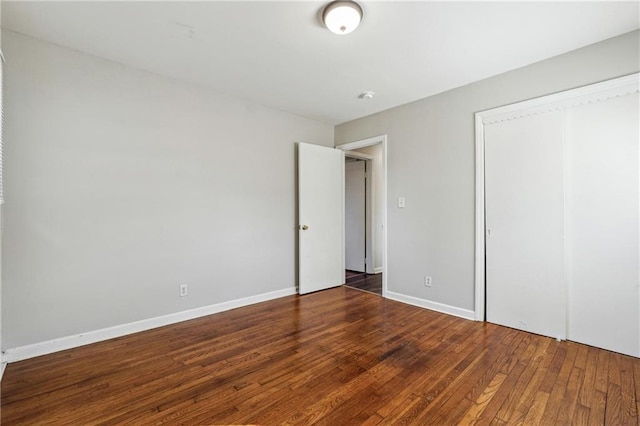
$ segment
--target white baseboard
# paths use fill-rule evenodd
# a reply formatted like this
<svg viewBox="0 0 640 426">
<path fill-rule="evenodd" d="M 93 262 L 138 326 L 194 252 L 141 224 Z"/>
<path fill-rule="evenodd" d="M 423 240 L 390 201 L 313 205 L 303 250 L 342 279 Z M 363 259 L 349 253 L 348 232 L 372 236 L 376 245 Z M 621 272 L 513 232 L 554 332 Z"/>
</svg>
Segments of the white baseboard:
<svg viewBox="0 0 640 426">
<path fill-rule="evenodd" d="M 4 372 L 6 368 L 7 363 L 6 362 L 2 362 L 1 364 L 0 362 L 0 383 L 1 383 Z"/>
<path fill-rule="evenodd" d="M 408 304 L 451 315 L 470 320 L 475 320 L 475 315 L 474 311 L 469 310 L 456 307 L 440 303 L 414 297 L 394 292 L 388 291 L 386 293 L 386 298 Z"/>
<path fill-rule="evenodd" d="M 118 337 L 205 316 L 278 298 L 296 294 L 296 289 L 293 287 L 285 289 L 234 300 L 156 317 L 79 334 L 8 349 L 4 353 L 2 357 L 3 364 L 22 360 L 52 353 Z"/>
<path fill-rule="evenodd" d="M 374 268 L 374 274 L 378 274 L 383 272 L 383 267 L 378 267 Z"/>
</svg>

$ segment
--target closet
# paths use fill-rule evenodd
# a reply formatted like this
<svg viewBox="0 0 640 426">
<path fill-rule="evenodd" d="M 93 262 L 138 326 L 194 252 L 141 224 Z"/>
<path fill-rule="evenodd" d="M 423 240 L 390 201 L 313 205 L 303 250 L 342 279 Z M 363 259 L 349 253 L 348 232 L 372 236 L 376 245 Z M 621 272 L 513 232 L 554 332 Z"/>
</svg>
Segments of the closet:
<svg viewBox="0 0 640 426">
<path fill-rule="evenodd" d="M 484 227 L 487 321 L 560 339 L 566 339 L 634 356 L 640 357 L 640 175 L 638 74 L 480 113 L 484 148 Z"/>
</svg>

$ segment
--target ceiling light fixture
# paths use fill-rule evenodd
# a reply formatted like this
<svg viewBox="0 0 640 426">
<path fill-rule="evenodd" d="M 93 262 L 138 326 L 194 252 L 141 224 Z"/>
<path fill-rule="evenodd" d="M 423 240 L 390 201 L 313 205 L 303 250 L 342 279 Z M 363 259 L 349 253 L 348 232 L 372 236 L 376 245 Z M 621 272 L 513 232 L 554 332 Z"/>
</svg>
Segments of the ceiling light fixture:
<svg viewBox="0 0 640 426">
<path fill-rule="evenodd" d="M 374 98 L 375 94 L 374 92 L 370 91 L 364 91 L 366 92 L 362 92 L 358 97 L 360 99 L 370 100 Z"/>
<path fill-rule="evenodd" d="M 328 4 L 323 11 L 322 18 L 324 25 L 333 33 L 341 35 L 347 34 L 355 30 L 361 22 L 363 15 L 362 9 L 356 2 L 349 0 L 345 1 L 334 1 Z"/>
</svg>

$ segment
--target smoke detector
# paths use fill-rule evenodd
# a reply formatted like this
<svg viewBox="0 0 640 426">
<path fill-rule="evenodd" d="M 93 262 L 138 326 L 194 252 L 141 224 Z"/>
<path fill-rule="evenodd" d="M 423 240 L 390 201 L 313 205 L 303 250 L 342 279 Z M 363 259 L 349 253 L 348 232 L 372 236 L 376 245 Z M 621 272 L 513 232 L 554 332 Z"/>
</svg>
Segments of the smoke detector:
<svg viewBox="0 0 640 426">
<path fill-rule="evenodd" d="M 364 91 L 366 92 L 362 92 L 358 97 L 359 99 L 363 99 L 370 100 L 374 98 L 375 94 L 373 91 Z"/>
</svg>

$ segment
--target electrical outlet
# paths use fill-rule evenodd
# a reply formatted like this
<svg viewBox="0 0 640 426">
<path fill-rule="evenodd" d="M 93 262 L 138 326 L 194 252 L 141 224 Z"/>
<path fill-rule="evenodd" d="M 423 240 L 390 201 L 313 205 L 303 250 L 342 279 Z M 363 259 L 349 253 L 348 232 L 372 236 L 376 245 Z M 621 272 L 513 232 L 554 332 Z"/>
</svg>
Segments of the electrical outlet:
<svg viewBox="0 0 640 426">
<path fill-rule="evenodd" d="M 431 287 L 432 285 L 432 277 L 428 276 L 425 276 L 425 281 L 424 283 L 425 287 Z"/>
<path fill-rule="evenodd" d="M 188 295 L 188 289 L 187 284 L 181 284 L 179 288 L 179 291 L 180 297 L 183 297 Z"/>
</svg>

